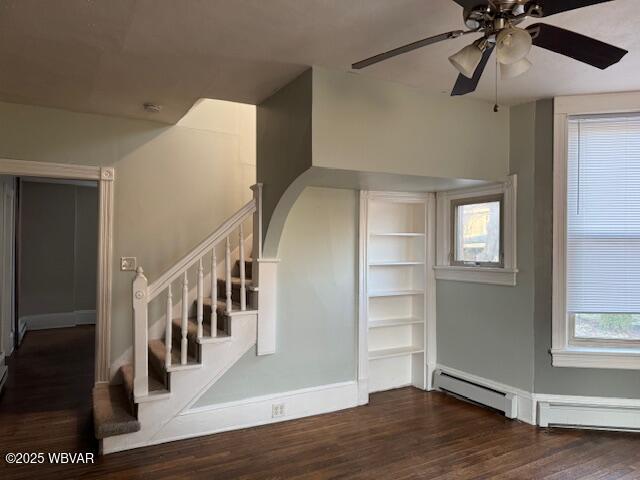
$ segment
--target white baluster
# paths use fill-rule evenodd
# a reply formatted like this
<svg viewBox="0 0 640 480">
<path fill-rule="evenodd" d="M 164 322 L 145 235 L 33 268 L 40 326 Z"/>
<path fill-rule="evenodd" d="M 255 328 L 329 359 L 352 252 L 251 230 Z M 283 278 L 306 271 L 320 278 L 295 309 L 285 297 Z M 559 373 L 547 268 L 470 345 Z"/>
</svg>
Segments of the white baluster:
<svg viewBox="0 0 640 480">
<path fill-rule="evenodd" d="M 172 323 L 173 313 L 172 291 L 171 284 L 169 284 L 168 289 L 167 295 L 166 310 L 166 319 L 165 342 L 165 365 L 167 371 L 171 365 L 172 357 L 171 359 L 172 347 Z"/>
<path fill-rule="evenodd" d="M 246 289 L 245 266 L 244 239 L 243 231 L 243 227 L 242 222 L 239 227 L 239 259 L 240 281 L 240 307 L 242 311 L 246 311 Z"/>
<path fill-rule="evenodd" d="M 148 394 L 148 302 L 147 298 L 148 292 L 148 281 L 144 274 L 142 267 L 138 267 L 136 276 L 133 282 L 134 335 L 134 343 L 133 347 L 134 361 L 134 397 L 145 396 Z"/>
<path fill-rule="evenodd" d="M 203 270 L 202 259 L 199 260 L 197 283 L 197 338 L 202 340 L 203 334 L 203 301 L 204 283 Z"/>
<path fill-rule="evenodd" d="M 232 310 L 232 294 L 231 271 L 231 257 L 229 237 L 227 237 L 226 240 L 225 265 L 226 274 L 225 272 L 226 287 L 226 310 L 229 314 Z"/>
<path fill-rule="evenodd" d="M 215 246 L 212 251 L 211 276 L 211 336 L 216 338 L 217 334 L 217 261 L 216 257 Z"/>
<path fill-rule="evenodd" d="M 187 338 L 188 330 L 188 280 L 187 273 L 185 270 L 183 282 L 182 301 L 181 335 L 181 364 L 183 365 L 187 364 L 187 356 L 188 342 Z"/>
</svg>

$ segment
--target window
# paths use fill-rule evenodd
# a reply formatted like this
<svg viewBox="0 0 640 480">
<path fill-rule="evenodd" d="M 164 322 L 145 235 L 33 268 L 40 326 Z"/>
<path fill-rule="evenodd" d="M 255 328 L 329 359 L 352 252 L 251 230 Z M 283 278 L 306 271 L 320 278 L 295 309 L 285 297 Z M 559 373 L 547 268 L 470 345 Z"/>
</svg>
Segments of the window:
<svg viewBox="0 0 640 480">
<path fill-rule="evenodd" d="M 442 192 L 437 195 L 438 216 L 437 221 L 437 254 L 436 279 L 450 280 L 512 286 L 516 285 L 516 244 L 515 240 L 516 212 L 516 196 L 517 178 L 513 174 L 504 183 L 492 184 L 480 187 Z"/>
<path fill-rule="evenodd" d="M 567 203 L 567 310 L 571 320 L 571 343 L 582 344 L 600 339 L 600 345 L 611 341 L 637 343 L 640 339 L 640 114 L 568 117 Z"/>
<path fill-rule="evenodd" d="M 451 211 L 452 217 L 451 221 L 452 229 L 451 264 L 461 266 L 487 266 L 502 267 L 503 263 L 502 239 L 503 195 L 498 195 L 482 198 L 464 199 L 453 201 Z"/>
<path fill-rule="evenodd" d="M 554 273 L 553 296 L 553 362 L 554 366 L 575 367 L 640 369 L 640 95 L 632 93 L 581 97 L 561 97 L 556 99 L 555 118 L 554 199 Z"/>
</svg>

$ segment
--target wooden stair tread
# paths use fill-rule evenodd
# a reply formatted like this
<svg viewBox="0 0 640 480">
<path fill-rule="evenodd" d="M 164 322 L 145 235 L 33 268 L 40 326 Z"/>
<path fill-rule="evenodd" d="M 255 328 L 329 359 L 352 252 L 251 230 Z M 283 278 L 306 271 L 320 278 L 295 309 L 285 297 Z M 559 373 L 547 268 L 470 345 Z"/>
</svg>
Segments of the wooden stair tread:
<svg viewBox="0 0 640 480">
<path fill-rule="evenodd" d="M 106 384 L 97 384 L 93 390 L 93 407 L 94 429 L 95 435 L 97 439 L 102 439 L 113 436 L 137 432 L 141 427 L 140 423 L 136 417 L 131 414 L 129 401 L 124 388 L 120 385 L 113 386 Z"/>
<path fill-rule="evenodd" d="M 180 349 L 172 348 L 171 366 L 169 371 L 187 367 L 198 367 L 201 365 L 196 358 L 192 356 L 187 356 L 187 365 L 182 365 L 180 361 Z M 165 362 L 165 356 L 166 352 L 165 347 L 165 343 L 161 340 L 151 340 L 149 343 L 149 352 L 155 359 L 158 364 L 164 366 Z"/>
<path fill-rule="evenodd" d="M 188 338 L 193 339 L 197 339 L 197 319 L 192 317 L 188 318 Z M 211 338 L 211 323 L 210 319 L 205 318 L 203 321 L 203 338 Z M 181 318 L 174 318 L 172 324 L 173 322 L 173 328 L 181 332 L 181 326 L 182 322 Z M 217 332 L 217 336 L 212 338 L 227 337 L 227 333 L 222 330 L 218 329 Z M 203 299 L 203 305 L 210 306 L 210 300 L 207 305 Z"/>
</svg>

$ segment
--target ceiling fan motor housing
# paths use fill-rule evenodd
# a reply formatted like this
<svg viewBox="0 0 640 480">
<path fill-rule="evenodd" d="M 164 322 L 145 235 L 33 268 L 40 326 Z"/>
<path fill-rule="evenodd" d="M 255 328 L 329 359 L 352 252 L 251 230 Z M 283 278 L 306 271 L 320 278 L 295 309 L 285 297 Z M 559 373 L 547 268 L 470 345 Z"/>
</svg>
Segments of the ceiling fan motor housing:
<svg viewBox="0 0 640 480">
<path fill-rule="evenodd" d="M 471 8 L 465 8 L 463 12 L 465 25 L 471 30 L 480 30 L 490 33 L 495 33 L 504 28 L 516 25 L 523 21 L 528 17 L 542 17 L 543 13 L 542 9 L 535 1 L 529 0 L 492 0 L 494 1 L 482 2 Z"/>
</svg>

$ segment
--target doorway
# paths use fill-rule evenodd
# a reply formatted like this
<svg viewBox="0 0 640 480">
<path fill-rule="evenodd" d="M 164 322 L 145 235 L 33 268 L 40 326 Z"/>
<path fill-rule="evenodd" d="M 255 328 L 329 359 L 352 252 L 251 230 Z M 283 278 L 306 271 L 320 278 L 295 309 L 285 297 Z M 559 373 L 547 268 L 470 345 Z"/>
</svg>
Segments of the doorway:
<svg viewBox="0 0 640 480">
<path fill-rule="evenodd" d="M 105 167 L 54 163 L 8 159 L 0 158 L 0 175 L 5 175 L 21 177 L 38 177 L 71 180 L 81 180 L 96 181 L 98 185 L 99 206 L 98 210 L 98 251 L 96 307 L 95 344 L 95 359 L 94 382 L 99 383 L 108 382 L 110 378 L 110 348 L 112 292 L 111 287 L 113 272 L 113 228 L 115 171 L 114 167 Z M 0 358 L 0 367 L 4 359 Z M 0 329 L 1 334 L 5 329 Z"/>
<path fill-rule="evenodd" d="M 96 320 L 98 215 L 98 190 L 96 181 L 67 180 L 27 177 L 17 179 L 16 248 L 16 310 L 14 330 L 18 333 L 15 337 L 15 346 L 18 347 L 28 332 L 82 326 L 95 326 Z"/>
<path fill-rule="evenodd" d="M 26 442 L 47 440 L 38 436 L 31 425 L 44 414 L 56 421 L 58 433 L 84 449 L 93 448 L 91 391 L 94 385 L 96 308 L 98 286 L 99 192 L 98 181 L 56 179 L 36 177 L 2 177 L 6 184 L 13 186 L 14 212 L 12 225 L 5 214 L 4 233 L 13 232 L 13 246 L 15 262 L 15 275 L 10 280 L 15 290 L 12 322 L 13 350 L 7 361 L 8 375 L 0 401 L 0 422 L 12 429 L 15 438 Z"/>
</svg>

